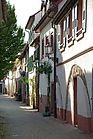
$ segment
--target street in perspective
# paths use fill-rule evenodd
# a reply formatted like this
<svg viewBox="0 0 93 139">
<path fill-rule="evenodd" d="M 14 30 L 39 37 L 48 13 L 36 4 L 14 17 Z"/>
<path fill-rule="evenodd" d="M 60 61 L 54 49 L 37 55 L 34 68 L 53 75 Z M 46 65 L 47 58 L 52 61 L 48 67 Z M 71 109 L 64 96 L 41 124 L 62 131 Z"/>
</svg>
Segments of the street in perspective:
<svg viewBox="0 0 93 139">
<path fill-rule="evenodd" d="M 25 105 L 21 102 L 16 101 L 15 99 L 10 97 L 6 95 L 2 96 L 1 94 L 0 99 L 0 116 L 2 117 L 4 126 L 2 126 L 6 129 L 3 129 L 4 133 L 0 139 L 93 139 L 93 135 L 86 134 L 78 129 L 78 128 L 72 126 L 65 122 L 63 122 L 59 120 L 55 119 L 51 116 L 47 117 L 43 117 L 42 113 L 37 112 L 37 110 L 30 109 L 32 108 L 30 107 Z M 0 123 L 1 125 L 1 120 Z"/>
<path fill-rule="evenodd" d="M 92 59 L 93 55 L 93 0 L 0 0 L 0 139 L 93 139 L 93 63 Z"/>
</svg>

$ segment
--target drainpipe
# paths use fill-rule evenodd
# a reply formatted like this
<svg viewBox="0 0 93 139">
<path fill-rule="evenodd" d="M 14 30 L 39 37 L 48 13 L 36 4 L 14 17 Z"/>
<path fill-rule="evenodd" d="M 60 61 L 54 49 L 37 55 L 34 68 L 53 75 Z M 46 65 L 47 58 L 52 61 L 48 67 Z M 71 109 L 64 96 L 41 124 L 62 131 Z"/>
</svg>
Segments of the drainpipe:
<svg viewBox="0 0 93 139">
<path fill-rule="evenodd" d="M 52 25 L 52 26 L 54 29 L 54 117 L 57 118 L 57 114 L 56 105 L 56 30 L 55 25 Z"/>
<path fill-rule="evenodd" d="M 92 103 L 92 110 L 91 114 L 92 120 L 93 118 L 93 64 L 92 67 L 92 99 L 91 97 Z"/>
</svg>

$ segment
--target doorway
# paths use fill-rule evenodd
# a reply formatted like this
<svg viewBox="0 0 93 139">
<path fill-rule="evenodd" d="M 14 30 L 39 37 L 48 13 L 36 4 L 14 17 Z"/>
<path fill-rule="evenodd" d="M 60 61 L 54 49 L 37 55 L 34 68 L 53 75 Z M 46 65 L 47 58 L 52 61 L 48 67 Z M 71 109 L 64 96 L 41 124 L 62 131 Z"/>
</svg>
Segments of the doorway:
<svg viewBox="0 0 93 139">
<path fill-rule="evenodd" d="M 74 102 L 74 126 L 77 126 L 78 125 L 77 112 L 77 78 L 76 76 L 73 80 L 74 84 L 74 89 L 73 87 L 74 91 L 74 97 L 73 102 L 74 100 L 73 104 Z"/>
<path fill-rule="evenodd" d="M 51 101 L 50 105 L 51 109 L 51 114 L 55 115 L 54 114 L 54 83 L 51 83 L 51 96 L 50 100 L 51 98 L 50 102 Z"/>
</svg>

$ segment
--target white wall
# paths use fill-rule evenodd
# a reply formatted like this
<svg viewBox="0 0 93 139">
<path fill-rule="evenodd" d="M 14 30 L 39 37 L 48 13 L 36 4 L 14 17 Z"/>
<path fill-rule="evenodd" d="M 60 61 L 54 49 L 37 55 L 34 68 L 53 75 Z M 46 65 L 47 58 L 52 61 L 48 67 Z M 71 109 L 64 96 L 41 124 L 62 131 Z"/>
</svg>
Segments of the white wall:
<svg viewBox="0 0 93 139">
<path fill-rule="evenodd" d="M 86 33 L 84 33 L 84 38 L 79 41 L 75 40 L 74 43 L 75 44 L 70 47 L 66 46 L 64 53 L 63 51 L 62 54 L 62 59 L 65 60 L 66 60 L 71 57 L 88 48 L 92 46 L 93 46 L 93 36 L 92 38 L 93 34 L 93 29 L 92 31 L 93 25 L 93 1 L 91 0 L 87 0 L 88 5 L 87 6 L 87 22 Z"/>
<path fill-rule="evenodd" d="M 71 61 L 66 63 L 63 65 L 57 67 L 57 73 L 59 81 L 59 85 L 57 82 L 57 107 L 62 107 L 64 110 L 65 108 L 66 94 L 67 90 L 67 86 L 68 80 L 72 66 L 75 64 L 76 64 L 79 66 L 80 66 L 84 73 L 86 78 L 88 90 L 90 101 L 92 104 L 91 96 L 92 98 L 92 68 L 93 60 L 92 62 L 93 56 L 93 51 L 89 52 L 88 53 L 78 57 Z M 87 29 L 84 35 L 84 38 L 78 41 L 74 41 L 74 45 L 73 45 L 70 47 L 66 47 L 64 52 L 61 53 L 58 49 L 57 51 L 57 56 L 59 59 L 59 63 L 64 61 L 83 51 L 87 49 L 88 48 L 93 46 L 93 29 L 92 31 L 93 25 L 93 1 L 91 0 L 87 0 L 88 3 L 87 8 Z M 78 77 L 77 84 L 77 101 L 79 101 L 78 104 L 78 114 L 82 115 L 86 117 L 88 117 L 90 116 L 90 112 L 87 95 L 86 94 L 86 90 L 82 80 L 79 78 Z M 67 109 L 72 111 L 73 113 L 73 82 L 71 82 L 70 85 L 69 90 L 68 103 L 68 107 Z M 62 99 L 62 104 L 60 101 L 61 101 L 61 100 Z M 60 96 L 62 96 L 62 98 L 61 98 Z M 59 88 L 60 85 L 60 90 Z M 59 8 L 61 8 L 60 6 Z M 58 47 L 58 44 L 57 45 Z M 60 94 L 61 92 L 61 95 Z"/>
<path fill-rule="evenodd" d="M 41 51 L 42 47 L 41 48 L 42 44 L 42 39 L 47 35 L 49 35 L 52 31 L 53 33 L 53 28 L 51 28 L 51 20 L 42 30 L 40 33 L 40 57 L 41 61 L 48 61 L 48 59 L 47 57 L 44 57 L 44 59 L 41 59 L 41 55 L 42 49 Z M 39 93 L 43 95 L 47 95 L 47 88 L 48 84 L 47 75 L 43 74 L 40 74 L 40 78 L 39 87 Z M 50 80 L 53 81 L 54 80 L 53 76 L 54 78 L 53 73 L 54 75 L 53 71 L 50 76 Z M 52 65 L 53 68 L 53 62 L 54 61 L 50 60 L 49 61 Z"/>
<path fill-rule="evenodd" d="M 66 98 L 67 87 L 68 79 L 70 74 L 71 68 L 74 64 L 78 64 L 76 65 L 80 66 L 84 73 L 86 78 L 88 90 L 90 101 L 92 104 L 91 96 L 92 98 L 92 67 L 93 61 L 92 63 L 93 56 L 93 52 L 91 51 L 92 52 L 88 52 L 88 53 L 81 56 L 76 59 L 73 60 L 69 62 L 62 66 L 58 66 L 57 69 L 57 73 L 59 80 L 61 89 L 62 99 L 63 106 L 62 107 L 65 108 L 65 104 Z M 86 90 L 82 80 L 80 79 L 82 78 L 78 78 L 77 88 L 78 110 L 78 114 L 82 115 L 87 117 L 90 116 L 90 111 L 89 106 Z M 70 86 L 69 88 L 68 105 L 68 111 L 69 109 L 70 111 L 73 106 L 72 101 L 73 103 L 73 83 L 71 82 L 69 86 Z M 57 95 L 60 96 L 60 93 L 58 87 L 57 90 Z M 60 101 L 60 100 L 59 98 L 58 104 L 59 106 Z M 61 108 L 61 104 L 60 106 Z"/>
</svg>

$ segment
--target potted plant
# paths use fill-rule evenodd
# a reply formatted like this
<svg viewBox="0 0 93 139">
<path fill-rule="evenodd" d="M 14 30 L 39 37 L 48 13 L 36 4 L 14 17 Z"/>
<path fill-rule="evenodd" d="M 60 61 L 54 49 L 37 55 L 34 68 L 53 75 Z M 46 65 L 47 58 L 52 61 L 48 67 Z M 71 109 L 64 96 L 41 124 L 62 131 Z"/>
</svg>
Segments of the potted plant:
<svg viewBox="0 0 93 139">
<path fill-rule="evenodd" d="M 47 61 L 43 61 L 45 62 L 41 62 L 43 63 L 37 67 L 37 72 L 41 74 L 43 74 L 43 73 L 48 75 L 48 74 L 52 73 L 52 65 Z"/>
</svg>

